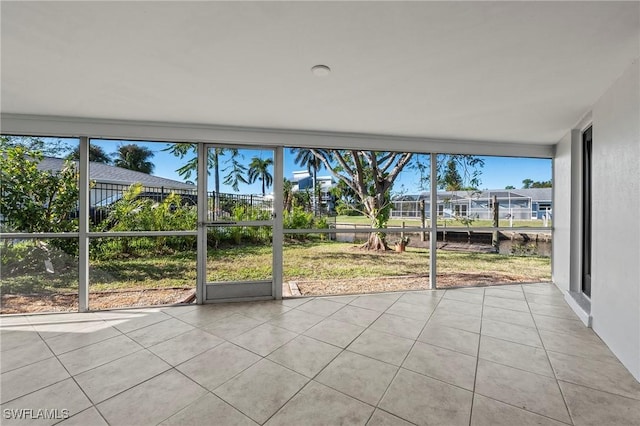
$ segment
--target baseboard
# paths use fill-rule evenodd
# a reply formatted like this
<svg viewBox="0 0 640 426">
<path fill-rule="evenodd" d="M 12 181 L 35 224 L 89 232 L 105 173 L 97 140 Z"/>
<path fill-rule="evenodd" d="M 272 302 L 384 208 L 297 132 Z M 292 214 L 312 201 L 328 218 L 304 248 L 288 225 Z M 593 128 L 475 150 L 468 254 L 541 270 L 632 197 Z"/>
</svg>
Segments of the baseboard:
<svg viewBox="0 0 640 426">
<path fill-rule="evenodd" d="M 590 313 L 590 301 L 584 295 L 574 292 L 570 292 L 566 291 L 564 296 L 565 300 L 574 312 L 579 318 L 585 326 L 591 328 L 592 326 L 592 317 Z"/>
</svg>

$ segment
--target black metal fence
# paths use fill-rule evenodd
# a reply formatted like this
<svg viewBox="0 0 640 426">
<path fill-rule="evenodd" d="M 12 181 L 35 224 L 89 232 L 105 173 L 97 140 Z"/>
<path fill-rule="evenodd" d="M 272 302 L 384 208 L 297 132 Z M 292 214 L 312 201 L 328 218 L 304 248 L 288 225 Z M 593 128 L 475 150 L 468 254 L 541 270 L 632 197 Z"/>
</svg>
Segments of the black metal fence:
<svg viewBox="0 0 640 426">
<path fill-rule="evenodd" d="M 213 190 L 207 193 L 208 203 L 208 220 L 262 220 L 270 218 L 273 211 L 273 197 L 251 194 L 218 193 L 217 197 Z M 123 198 L 125 193 L 132 186 L 121 184 L 97 183 L 90 189 L 90 217 L 94 225 L 102 222 L 108 215 L 114 204 Z M 180 196 L 180 205 L 197 206 L 198 200 L 197 189 L 180 188 L 143 186 L 135 198 L 140 199 L 149 199 L 159 203 L 164 201 L 171 193 Z"/>
</svg>

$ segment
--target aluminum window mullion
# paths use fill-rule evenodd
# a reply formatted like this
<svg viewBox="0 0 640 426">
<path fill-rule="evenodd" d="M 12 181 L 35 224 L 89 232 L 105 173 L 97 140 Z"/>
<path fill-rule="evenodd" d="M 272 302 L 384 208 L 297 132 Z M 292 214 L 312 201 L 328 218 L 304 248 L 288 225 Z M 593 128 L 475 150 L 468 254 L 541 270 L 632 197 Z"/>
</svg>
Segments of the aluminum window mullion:
<svg viewBox="0 0 640 426">
<path fill-rule="evenodd" d="M 79 138 L 79 224 L 79 256 L 78 260 L 79 264 L 78 289 L 78 308 L 79 312 L 85 312 L 89 310 L 89 273 L 90 269 L 89 262 L 89 237 L 90 187 L 89 164 L 89 138 L 85 136 Z"/>
<path fill-rule="evenodd" d="M 274 217 L 272 223 L 272 240 L 273 250 L 272 254 L 273 258 L 272 274 L 273 286 L 273 297 L 277 300 L 282 299 L 283 287 L 283 214 L 284 209 L 283 196 L 284 168 L 284 156 L 282 147 L 276 147 L 274 154 L 274 188 L 273 211 Z"/>
<path fill-rule="evenodd" d="M 313 228 L 302 229 L 298 228 L 289 228 L 283 229 L 283 234 L 338 234 L 382 232 L 393 233 L 411 233 L 428 232 L 432 230 L 432 227 L 420 228 L 411 228 L 389 227 L 380 229 L 367 227 L 367 228 Z M 540 232 L 552 232 L 554 228 L 534 228 L 520 227 L 516 228 L 502 227 L 485 227 L 481 228 L 451 227 L 436 227 L 437 231 L 456 232 L 494 232 L 492 231 L 526 233 L 531 231 Z"/>
<path fill-rule="evenodd" d="M 437 199 L 437 153 L 432 152 L 430 155 L 430 231 L 430 251 L 429 255 L 430 259 L 430 264 L 429 285 L 430 289 L 437 289 L 437 284 L 436 280 L 437 268 L 437 210 L 438 206 Z"/>
<path fill-rule="evenodd" d="M 91 238 L 100 238 L 133 237 L 151 237 L 174 236 L 198 236 L 198 230 L 187 230 L 185 231 L 127 231 L 105 232 L 88 232 L 88 236 Z"/>
<path fill-rule="evenodd" d="M 0 233 L 0 239 L 35 239 L 58 238 L 79 238 L 79 232 L 55 233 L 48 232 L 38 233 L 29 233 L 12 232 L 8 233 Z"/>
<path fill-rule="evenodd" d="M 197 271 L 196 294 L 196 300 L 197 304 L 203 304 L 205 296 L 207 264 L 207 228 L 205 224 L 207 217 L 208 209 L 207 178 L 208 178 L 207 169 L 208 147 L 203 143 L 198 143 L 197 152 L 198 157 L 197 172 L 197 180 L 198 202 L 197 206 L 198 212 L 197 239 Z"/>
<path fill-rule="evenodd" d="M 268 226 L 272 227 L 276 224 L 274 220 L 266 220 L 262 221 L 232 221 L 224 222 L 226 221 L 214 222 L 206 222 L 203 224 L 207 227 L 230 227 L 253 226 Z"/>
</svg>

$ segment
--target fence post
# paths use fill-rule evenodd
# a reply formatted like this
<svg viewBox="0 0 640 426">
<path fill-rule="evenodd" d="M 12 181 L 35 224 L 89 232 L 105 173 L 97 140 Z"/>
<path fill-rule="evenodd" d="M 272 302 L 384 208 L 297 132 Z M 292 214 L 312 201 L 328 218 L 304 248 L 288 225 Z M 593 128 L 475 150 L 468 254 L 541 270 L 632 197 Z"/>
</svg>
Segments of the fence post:
<svg viewBox="0 0 640 426">
<path fill-rule="evenodd" d="M 492 199 L 492 206 L 493 226 L 498 228 L 499 224 L 499 205 L 495 194 Z M 492 245 L 497 251 L 499 247 L 499 232 L 495 229 L 492 234 Z"/>
<path fill-rule="evenodd" d="M 421 227 L 424 229 L 426 226 L 425 202 L 425 201 L 420 199 L 419 206 L 421 222 Z M 421 241 L 426 241 L 426 232 L 423 230 L 421 233 Z"/>
</svg>

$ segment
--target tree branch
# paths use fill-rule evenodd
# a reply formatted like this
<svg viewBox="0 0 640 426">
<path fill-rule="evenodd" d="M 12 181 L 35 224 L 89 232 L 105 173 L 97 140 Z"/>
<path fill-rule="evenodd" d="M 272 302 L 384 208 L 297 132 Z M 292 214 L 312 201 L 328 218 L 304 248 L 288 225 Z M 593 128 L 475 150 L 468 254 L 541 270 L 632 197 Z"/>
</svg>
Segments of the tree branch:
<svg viewBox="0 0 640 426">
<path fill-rule="evenodd" d="M 380 170 L 381 170 L 383 174 L 389 169 L 400 155 L 403 155 L 399 153 L 392 153 L 389 155 L 382 158 L 384 159 L 380 159 Z"/>
<path fill-rule="evenodd" d="M 361 198 L 363 201 L 366 195 L 367 195 L 366 186 L 364 182 L 364 172 L 362 167 L 361 158 L 358 151 L 352 150 L 351 152 L 353 157 L 354 163 L 356 167 L 356 173 L 357 183 L 360 190 L 355 191 L 361 194 Z"/>
<path fill-rule="evenodd" d="M 401 153 L 402 157 L 394 168 L 385 179 L 388 185 L 386 189 L 392 185 L 398 175 L 403 169 L 411 160 L 413 156 L 413 153 Z"/>
<path fill-rule="evenodd" d="M 354 181 L 349 179 L 346 177 L 335 171 L 334 167 L 329 161 L 326 155 L 323 155 L 322 151 L 311 149 L 310 151 L 318 158 L 320 159 L 326 168 L 326 169 L 330 171 L 334 177 L 343 182 L 350 188 L 357 193 L 358 193 L 357 187 Z M 336 149 L 330 152 L 333 152 L 337 158 L 338 161 L 341 165 L 347 172 L 351 176 L 353 176 L 353 172 L 339 152 Z"/>
</svg>

